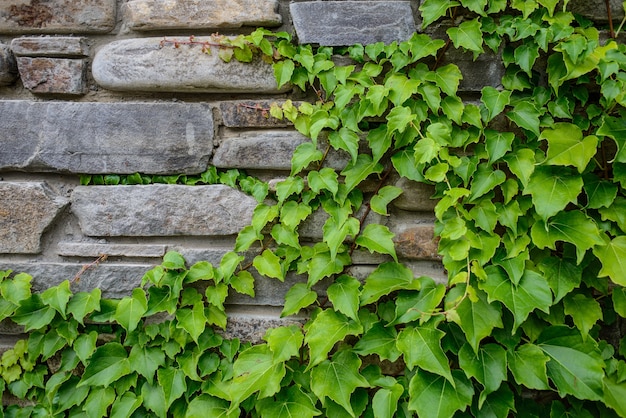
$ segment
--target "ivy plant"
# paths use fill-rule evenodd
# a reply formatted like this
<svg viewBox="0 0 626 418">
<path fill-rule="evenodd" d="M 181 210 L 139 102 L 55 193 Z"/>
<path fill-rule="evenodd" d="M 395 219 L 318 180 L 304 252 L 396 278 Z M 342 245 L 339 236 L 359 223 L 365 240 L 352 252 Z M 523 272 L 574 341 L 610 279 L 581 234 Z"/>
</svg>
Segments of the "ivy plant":
<svg viewBox="0 0 626 418">
<path fill-rule="evenodd" d="M 75 293 L 69 280 L 38 294 L 31 291 L 31 276 L 9 272 L 0 273 L 0 315 L 29 332 L 0 361 L 0 384 L 5 391 L 27 403 L 5 407 L 4 417 L 80 416 L 233 417 L 501 417 L 626 416 L 626 215 L 626 45 L 567 9 L 567 0 L 424 0 L 419 7 L 424 31 L 403 42 L 336 48 L 294 44 L 288 34 L 260 30 L 238 38 L 215 37 L 211 42 L 177 41 L 173 45 L 201 43 L 203 52 L 246 62 L 258 55 L 273 63 L 277 83 L 315 94 L 313 101 L 296 105 L 290 101 L 271 107 L 271 116 L 287 119 L 310 140 L 294 150 L 290 175 L 262 193 L 250 224 L 239 233 L 234 248 L 216 266 L 204 261 L 188 266 L 180 254 L 169 252 L 161 264 L 146 273 L 140 286 L 124 299 L 103 299 L 99 289 Z M 388 181 L 395 176 L 432 185 L 439 252 L 448 275 L 446 283 L 415 275 L 396 254 L 391 230 L 367 218 L 372 212 L 387 216 L 389 204 L 403 192 Z M 301 279 L 286 293 L 283 316 L 306 313 L 306 323 L 269 329 L 259 345 L 221 336 L 229 318 L 223 305 L 231 291 L 253 296 L 256 280 L 284 280 L 289 274 Z M 484 85 L 473 100 L 464 100 L 458 90 L 465 74 L 445 53 L 455 49 L 476 60 L 495 55 L 504 67 L 500 85 Z M 348 274 L 355 249 L 369 251 L 386 259 L 362 280 Z M 320 243 L 300 240 L 299 227 L 319 211 L 326 214 Z M 330 149 L 345 154 L 347 165 L 338 170 L 325 163 Z M 427 33 L 436 22 L 448 28 L 441 39 Z M 352 65 L 337 64 L 339 54 L 352 58 Z"/>
</svg>

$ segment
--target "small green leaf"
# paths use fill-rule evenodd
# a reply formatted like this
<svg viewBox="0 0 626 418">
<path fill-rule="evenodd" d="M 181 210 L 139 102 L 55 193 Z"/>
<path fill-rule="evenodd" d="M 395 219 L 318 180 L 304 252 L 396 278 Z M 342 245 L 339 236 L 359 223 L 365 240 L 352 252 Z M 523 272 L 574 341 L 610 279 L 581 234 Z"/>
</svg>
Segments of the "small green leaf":
<svg viewBox="0 0 626 418">
<path fill-rule="evenodd" d="M 357 342 L 354 346 L 355 353 L 363 356 L 375 354 L 382 360 L 388 360 L 394 363 L 402 354 L 397 347 L 397 332 L 395 328 L 385 326 L 380 322 L 376 322 Z"/>
<path fill-rule="evenodd" d="M 310 368 L 326 360 L 329 352 L 337 342 L 342 341 L 347 335 L 357 335 L 363 332 L 362 326 L 357 322 L 348 318 L 342 314 L 329 309 L 319 313 L 307 326 L 307 332 L 305 336 L 305 342 L 309 347 L 310 356 L 309 363 Z"/>
<path fill-rule="evenodd" d="M 192 398 L 187 408 L 185 418 L 200 418 L 204 417 L 225 418 L 237 418 L 241 415 L 239 409 L 229 412 L 229 405 L 228 401 L 211 396 L 205 393 Z"/>
<path fill-rule="evenodd" d="M 276 395 L 275 399 L 269 398 L 265 398 L 257 401 L 256 406 L 257 410 L 260 411 L 262 417 L 281 418 L 311 418 L 315 416 L 321 415 L 321 413 L 315 406 L 310 396 L 302 391 L 302 387 L 294 385 L 284 388 Z M 209 415 L 212 417 L 216 415 Z"/>
<path fill-rule="evenodd" d="M 515 105 L 512 111 L 507 113 L 507 117 L 518 126 L 531 132 L 537 136 L 540 136 L 540 119 L 541 113 L 537 108 L 535 104 L 530 101 L 522 101 Z"/>
<path fill-rule="evenodd" d="M 131 368 L 126 350 L 121 344 L 114 342 L 110 342 L 98 348 L 89 360 L 80 382 L 77 386 L 80 387 L 85 385 L 106 387 L 120 378 L 132 372 Z"/>
<path fill-rule="evenodd" d="M 91 390 L 83 405 L 83 409 L 89 418 L 101 418 L 108 415 L 107 414 L 109 406 L 113 404 L 116 399 L 116 395 L 115 391 L 112 387 L 105 388 L 96 388 Z"/>
<path fill-rule="evenodd" d="M 131 297 L 126 297 L 121 300 L 117 306 L 114 317 L 117 322 L 125 328 L 128 332 L 132 332 L 136 328 L 144 314 L 145 314 L 148 308 L 146 294 L 144 290 L 140 288 L 137 288 L 133 290 Z"/>
<path fill-rule="evenodd" d="M 331 168 L 326 167 L 318 171 L 312 171 L 307 175 L 309 187 L 316 193 L 320 193 L 321 190 L 329 190 L 334 196 L 338 190 L 338 176 L 335 170 Z"/>
<path fill-rule="evenodd" d="M 72 294 L 70 290 L 70 284 L 67 279 L 58 285 L 47 289 L 41 294 L 41 298 L 44 303 L 54 308 L 58 312 L 59 312 L 64 319 L 66 318 L 66 310 L 67 304 Z"/>
<path fill-rule="evenodd" d="M 311 163 L 322 160 L 324 156 L 321 151 L 317 149 L 316 145 L 312 142 L 306 142 L 297 146 L 292 156 L 291 163 L 291 174 L 292 176 L 298 173 L 309 166 Z"/>
<path fill-rule="evenodd" d="M 355 162 L 350 163 L 341 173 L 345 178 L 345 182 L 347 193 L 355 188 L 370 175 L 381 173 L 384 167 L 380 164 L 373 161 L 371 156 L 363 154 L 359 154 Z"/>
<path fill-rule="evenodd" d="M 281 313 L 281 317 L 297 314 L 301 309 L 309 306 L 317 300 L 317 293 L 309 289 L 305 283 L 297 283 L 288 290 L 285 296 L 285 301 L 283 309 Z"/>
<path fill-rule="evenodd" d="M 480 395 L 478 403 L 480 409 L 488 394 L 495 392 L 500 387 L 501 383 L 507 379 L 507 364 L 506 351 L 500 345 L 494 344 L 487 344 L 480 347 L 478 353 L 475 353 L 469 344 L 465 344 L 459 352 L 459 366 L 465 373 L 468 378 L 475 378 L 484 388 Z"/>
<path fill-rule="evenodd" d="M 615 287 L 612 292 L 612 299 L 615 312 L 623 318 L 626 318 L 626 287 Z"/>
<path fill-rule="evenodd" d="M 482 118 L 486 123 L 492 120 L 503 111 L 510 101 L 511 92 L 507 90 L 503 91 L 499 91 L 490 86 L 487 86 L 482 89 L 481 104 L 481 110 Z"/>
<path fill-rule="evenodd" d="M 626 236 L 618 236 L 605 245 L 593 247 L 593 252 L 600 260 L 602 264 L 602 268 L 598 274 L 599 277 L 604 277 L 608 276 L 614 282 L 622 286 L 626 286 L 626 280 L 624 273 L 626 270 Z"/>
<path fill-rule="evenodd" d="M 381 264 L 366 278 L 361 295 L 361 307 L 377 301 L 381 297 L 386 295 L 396 290 L 407 289 L 418 289 L 421 283 L 414 278 L 413 272 L 407 267 L 402 264 L 391 262 Z"/>
<path fill-rule="evenodd" d="M 25 331 L 35 330 L 43 327 L 49 324 L 54 319 L 56 312 L 53 308 L 43 303 L 39 294 L 33 294 L 30 298 L 22 301 L 12 317 L 11 318 L 14 322 L 25 327 Z"/>
<path fill-rule="evenodd" d="M 524 190 L 524 194 L 531 194 L 533 203 L 535 207 L 536 212 L 545 220 L 563 210 L 570 203 L 575 203 L 582 190 L 583 182 L 580 175 L 573 174 L 564 168 L 559 168 L 552 166 L 538 166 L 530 177 L 528 184 Z"/>
<path fill-rule="evenodd" d="M 273 64 L 274 72 L 278 88 L 280 88 L 287 83 L 289 83 L 294 72 L 295 66 L 293 60 L 286 60 L 278 61 Z"/>
<path fill-rule="evenodd" d="M 586 339 L 592 327 L 599 321 L 603 319 L 603 315 L 601 306 L 596 300 L 581 293 L 573 294 L 570 293 L 563 299 L 564 303 L 564 310 L 565 314 L 571 316 L 575 326 L 579 329 L 582 335 L 583 339 Z"/>
<path fill-rule="evenodd" d="M 237 236 L 234 251 L 238 252 L 242 252 L 248 250 L 254 243 L 263 239 L 263 235 L 256 230 L 253 225 L 248 225 L 241 230 Z M 212 271 L 212 267 L 210 270 Z"/>
<path fill-rule="evenodd" d="M 420 369 L 434 373 L 447 379 L 453 386 L 455 383 L 450 370 L 449 362 L 441 346 L 441 340 L 446 333 L 436 328 L 434 321 L 431 321 L 424 326 L 416 327 L 405 327 L 398 335 L 397 340 L 397 347 L 403 354 L 406 365 L 411 371 L 416 366 Z"/>
<path fill-rule="evenodd" d="M 191 309 L 185 308 L 180 308 L 176 310 L 176 318 L 178 322 L 176 327 L 185 330 L 197 343 L 200 336 L 204 331 L 207 322 L 207 318 L 205 315 L 205 307 L 203 301 L 197 301 Z"/>
<path fill-rule="evenodd" d="M 11 278 L 4 278 L 0 284 L 0 293 L 2 297 L 13 304 L 18 305 L 23 301 L 27 300 L 31 295 L 31 286 L 32 276 L 24 273 L 20 273 Z"/>
<path fill-rule="evenodd" d="M 454 384 L 450 383 L 447 379 L 442 376 L 435 375 L 425 371 L 419 370 L 411 379 L 409 386 L 409 409 L 417 412 L 417 416 L 437 418 L 452 418 L 456 411 L 464 411 L 471 403 L 474 392 L 473 386 L 460 370 L 453 371 Z"/>
<path fill-rule="evenodd" d="M 512 143 L 515 138 L 514 134 L 510 132 L 500 132 L 492 130 L 485 130 L 485 144 L 489 159 L 488 161 L 490 164 L 498 160 L 511 150 Z"/>
<path fill-rule="evenodd" d="M 132 392 L 126 392 L 116 399 L 113 404 L 111 408 L 111 418 L 123 418 L 130 417 L 133 413 L 142 403 L 142 398 L 137 396 Z"/>
<path fill-rule="evenodd" d="M 252 274 L 246 270 L 242 270 L 235 275 L 231 277 L 229 285 L 239 293 L 247 295 L 253 298 L 255 297 L 254 282 L 254 278 Z"/>
<path fill-rule="evenodd" d="M 167 368 L 159 368 L 157 371 L 157 379 L 160 386 L 164 390 L 166 408 L 169 408 L 174 401 L 183 395 L 183 394 L 187 388 L 184 371 L 173 367 L 169 367 Z"/>
<path fill-rule="evenodd" d="M 583 172 L 592 158 L 596 153 L 596 148 L 598 144 L 598 138 L 595 136 L 588 136 L 584 138 L 581 130 L 578 126 L 568 123 L 555 123 L 551 129 L 546 129 L 541 133 L 540 138 L 547 140 L 548 144 L 547 158 L 546 163 L 553 165 L 571 165 L 576 167 L 579 173 Z"/>
<path fill-rule="evenodd" d="M 446 31 L 456 48 L 463 48 L 473 52 L 474 54 L 474 60 L 479 54 L 485 52 L 482 46 L 483 42 L 483 39 L 480 20 L 477 18 L 472 20 L 463 22 L 459 26 L 450 28 Z"/>
<path fill-rule="evenodd" d="M 359 294 L 360 282 L 356 279 L 347 275 L 339 276 L 332 285 L 328 287 L 327 291 L 328 297 L 336 311 L 338 311 L 344 314 L 354 320 L 358 320 L 357 314 L 359 306 Z"/>
<path fill-rule="evenodd" d="M 554 294 L 554 302 L 556 303 L 573 290 L 579 286 L 582 280 L 582 267 L 578 266 L 567 260 L 555 257 L 551 257 L 542 260 L 538 263 L 537 267 L 541 270 L 545 277 Z"/>
<path fill-rule="evenodd" d="M 506 174 L 500 170 L 495 170 L 490 166 L 486 164 L 480 164 L 477 169 L 470 190 L 471 194 L 470 201 L 474 201 L 478 198 L 492 191 L 497 186 L 503 183 L 506 179 Z"/>
<path fill-rule="evenodd" d="M 615 376 L 605 376 L 603 379 L 604 396 L 603 398 L 604 402 L 621 416 L 626 416 L 626 406 L 624 402 L 626 398 L 626 381 L 617 381 Z"/>
<path fill-rule="evenodd" d="M 373 196 L 370 202 L 370 206 L 373 211 L 379 214 L 387 216 L 387 207 L 389 203 L 398 197 L 403 193 L 402 189 L 398 187 L 389 185 L 381 188 L 375 196 Z"/>
<path fill-rule="evenodd" d="M 285 365 L 283 362 L 275 360 L 272 352 L 266 344 L 261 345 L 256 345 L 242 351 L 233 365 L 234 378 L 230 383 L 229 388 L 229 392 L 231 399 L 231 410 L 235 409 L 242 402 L 257 391 L 260 398 L 271 396 L 278 392 L 281 388 L 280 383 L 286 372 Z"/>
<path fill-rule="evenodd" d="M 128 358 L 131 369 L 131 371 L 136 372 L 147 379 L 152 384 L 157 369 L 165 364 L 165 353 L 159 348 L 134 345 L 131 350 Z"/>
<path fill-rule="evenodd" d="M 163 258 L 162 266 L 167 269 L 176 270 L 185 269 L 185 260 L 181 254 L 177 252 L 170 251 L 165 254 Z"/>
<path fill-rule="evenodd" d="M 442 0 L 426 0 L 421 3 L 419 8 L 423 20 L 422 27 L 424 28 L 446 14 L 449 9 L 460 4 L 456 1 Z"/>
<path fill-rule="evenodd" d="M 397 258 L 393 241 L 394 234 L 389 231 L 388 227 L 378 224 L 368 224 L 361 232 L 355 241 L 357 245 L 367 248 L 371 253 L 376 252 L 383 254 L 387 254 L 392 256 L 397 263 Z"/>
<path fill-rule="evenodd" d="M 284 281 L 284 275 L 280 261 L 280 258 L 271 251 L 266 249 L 262 254 L 254 258 L 253 265 L 259 273 L 268 277 L 279 279 L 280 281 Z"/>
<path fill-rule="evenodd" d="M 549 388 L 546 363 L 551 359 L 537 346 L 533 344 L 528 343 L 519 346 L 516 350 L 507 352 L 508 366 L 512 373 L 516 382 L 530 389 L 539 390 L 548 390 Z"/>
</svg>

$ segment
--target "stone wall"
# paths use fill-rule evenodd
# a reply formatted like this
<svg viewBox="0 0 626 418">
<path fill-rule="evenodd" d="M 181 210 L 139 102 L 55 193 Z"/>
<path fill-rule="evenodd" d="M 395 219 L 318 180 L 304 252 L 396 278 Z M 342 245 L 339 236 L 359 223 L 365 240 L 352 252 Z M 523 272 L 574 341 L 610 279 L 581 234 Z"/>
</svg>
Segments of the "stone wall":
<svg viewBox="0 0 626 418">
<path fill-rule="evenodd" d="M 336 46 L 407 39 L 420 28 L 419 1 L 409 1 L 155 0 L 0 0 L 0 197 L 0 269 L 30 272 L 38 289 L 80 276 L 75 292 L 99 286 L 107 297 L 124 296 L 139 283 L 143 274 L 169 250 L 179 251 L 192 263 L 203 259 L 215 263 L 233 246 L 236 233 L 249 222 L 256 200 L 227 186 L 138 185 L 134 186 L 80 186 L 80 174 L 198 174 L 210 166 L 242 169 L 267 181 L 288 175 L 292 150 L 305 139 L 289 125 L 263 116 L 255 107 L 266 108 L 273 101 L 310 99 L 298 92 L 277 88 L 270 65 L 260 61 L 251 64 L 223 63 L 216 55 L 201 54 L 196 46 L 160 47 L 162 38 L 182 39 L 207 36 L 217 31 L 226 35 L 247 33 L 260 26 L 293 32 L 301 42 Z M 397 180 L 405 195 L 395 201 L 391 216 L 384 220 L 395 234 L 398 256 L 418 273 L 445 280 L 434 240 L 431 190 L 406 180 Z M 269 280 L 257 280 L 257 298 L 235 297 L 229 300 L 231 335 L 257 339 L 265 327 L 277 324 L 284 294 L 293 277 L 284 284 Z M 447 59 L 456 63 L 466 75 L 460 88 L 470 96 L 487 84 L 498 85 L 503 69 L 497 60 L 472 62 L 471 56 L 450 51 Z M 605 19 L 604 1 L 571 1 L 572 6 L 596 19 Z M 365 253 L 356 255 L 352 275 L 363 278 L 380 259 Z M 318 240 L 324 219 L 313 217 L 300 235 Z M 3 329 L 6 338 L 20 329 Z M 330 158 L 340 162 L 347 157 L 339 154 Z M 621 2 L 617 1 L 614 10 L 621 10 Z"/>
</svg>

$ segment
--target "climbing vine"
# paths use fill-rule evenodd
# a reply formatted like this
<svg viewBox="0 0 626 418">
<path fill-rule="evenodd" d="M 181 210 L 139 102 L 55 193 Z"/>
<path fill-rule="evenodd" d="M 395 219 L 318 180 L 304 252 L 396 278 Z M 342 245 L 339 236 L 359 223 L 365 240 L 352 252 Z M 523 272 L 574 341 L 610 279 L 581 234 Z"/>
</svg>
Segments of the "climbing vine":
<svg viewBox="0 0 626 418">
<path fill-rule="evenodd" d="M 389 417 L 626 416 L 626 336 L 626 46 L 566 9 L 567 0 L 424 0 L 420 6 L 423 29 L 440 22 L 449 25 L 442 40 L 421 32 L 404 42 L 335 48 L 293 44 L 289 35 L 261 30 L 236 38 L 216 37 L 211 41 L 163 41 L 163 47 L 201 44 L 200 51 L 246 62 L 259 55 L 272 62 L 279 87 L 287 83 L 316 95 L 313 103 L 275 105 L 270 115 L 287 119 L 311 140 L 295 149 L 290 176 L 271 187 L 253 187 L 260 202 L 250 224 L 238 234 L 235 246 L 216 266 L 203 261 L 188 267 L 180 254 L 169 252 L 161 264 L 148 272 L 132 295 L 118 300 L 102 298 L 99 289 L 73 294 L 69 280 L 40 293 L 32 293 L 28 274 L 0 273 L 0 315 L 30 332 L 0 359 L 0 384 L 7 392 L 31 404 L 6 407 L 3 416 L 312 417 Z M 413 181 L 433 185 L 438 249 L 449 277 L 446 283 L 415 275 L 394 252 L 393 233 L 383 224 L 367 222 L 369 214 L 387 215 L 387 205 L 403 192 L 388 182 L 392 173 Z M 302 278 L 286 293 L 283 316 L 306 312 L 306 324 L 269 329 L 260 345 L 226 339 L 218 332 L 229 321 L 223 304 L 231 291 L 254 296 L 255 270 L 265 279 L 284 281 L 288 274 Z M 505 67 L 500 86 L 483 86 L 475 100 L 463 100 L 457 93 L 464 74 L 455 63 L 446 61 L 446 53 L 456 48 L 478 59 L 495 54 Z M 387 257 L 362 282 L 348 273 L 356 248 Z M 325 212 L 322 241 L 311 244 L 300 239 L 299 228 L 314 213 Z M 325 163 L 331 148 L 346 155 L 347 165 L 338 171 Z M 150 181 L 136 175 L 108 182 L 135 184 Z M 350 56 L 352 65 L 335 64 L 339 55 Z M 365 180 L 377 184 L 363 192 Z"/>
</svg>

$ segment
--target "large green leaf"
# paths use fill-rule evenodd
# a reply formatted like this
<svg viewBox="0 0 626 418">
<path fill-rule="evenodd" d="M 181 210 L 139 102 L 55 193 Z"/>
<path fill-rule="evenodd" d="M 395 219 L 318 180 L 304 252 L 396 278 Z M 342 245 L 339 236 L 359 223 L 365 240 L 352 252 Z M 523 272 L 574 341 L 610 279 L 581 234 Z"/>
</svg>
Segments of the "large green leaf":
<svg viewBox="0 0 626 418">
<path fill-rule="evenodd" d="M 535 169 L 536 162 L 535 157 L 535 152 L 529 148 L 517 149 L 515 152 L 510 153 L 503 157 L 512 173 L 516 175 L 518 180 L 520 181 L 523 187 L 527 187 L 531 177 Z"/>
<path fill-rule="evenodd" d="M 261 255 L 255 257 L 253 261 L 253 265 L 259 273 L 268 277 L 279 279 L 280 281 L 284 281 L 284 273 L 282 269 L 281 262 L 280 258 L 270 250 L 266 248 Z"/>
<path fill-rule="evenodd" d="M 346 191 L 349 192 L 357 186 L 370 175 L 373 174 L 382 172 L 383 166 L 378 163 L 373 161 L 371 156 L 362 154 L 359 154 L 356 160 L 348 165 L 341 173 L 345 178 Z"/>
<path fill-rule="evenodd" d="M 617 412 L 619 416 L 626 417 L 626 404 L 624 401 L 626 398 L 626 381 L 618 381 L 614 376 L 608 377 L 608 376 L 603 379 L 604 391 L 604 395 L 603 399 L 606 404 Z"/>
<path fill-rule="evenodd" d="M 605 245 L 594 247 L 593 252 L 600 260 L 602 264 L 602 268 L 599 273 L 599 277 L 610 277 L 612 281 L 622 286 L 626 286 L 626 276 L 623 274 L 626 270 L 626 236 L 618 236 Z"/>
<path fill-rule="evenodd" d="M 321 413 L 316 407 L 310 396 L 303 392 L 301 387 L 294 385 L 286 388 L 277 394 L 275 398 L 266 398 L 259 400 L 256 404 L 256 408 L 260 413 L 262 418 L 311 418 L 315 416 L 321 415 Z"/>
<path fill-rule="evenodd" d="M 360 282 L 356 279 L 347 275 L 339 276 L 332 285 L 328 287 L 327 292 L 328 297 L 334 308 L 338 311 L 355 320 L 358 320 L 357 314 L 359 308 Z"/>
<path fill-rule="evenodd" d="M 23 301 L 27 299 L 31 296 L 31 286 L 32 276 L 25 273 L 20 273 L 9 279 L 5 277 L 0 283 L 0 293 L 2 297 L 13 304 L 18 305 Z M 8 274 L 10 274 L 9 270 Z"/>
<path fill-rule="evenodd" d="M 451 372 L 448 359 L 441 346 L 441 340 L 446 333 L 436 328 L 435 321 L 431 321 L 423 326 L 415 327 L 407 327 L 400 332 L 397 338 L 397 347 L 403 354 L 406 365 L 411 370 L 416 366 L 423 370 L 445 377 L 451 384 L 455 384 Z"/>
<path fill-rule="evenodd" d="M 549 309 L 552 304 L 552 293 L 544 277 L 534 271 L 526 270 L 517 286 L 510 280 L 503 270 L 498 267 L 490 266 L 485 269 L 487 276 L 485 281 L 479 284 L 482 290 L 486 292 L 490 301 L 497 300 L 502 302 L 514 314 L 514 319 L 513 332 L 525 321 L 529 313 L 536 309 L 549 313 Z"/>
<path fill-rule="evenodd" d="M 295 150 L 292 156 L 291 163 L 291 176 L 295 175 L 300 172 L 304 169 L 308 167 L 311 163 L 322 160 L 324 156 L 322 152 L 318 150 L 316 145 L 312 142 L 306 142 L 299 145 Z"/>
<path fill-rule="evenodd" d="M 117 306 L 114 318 L 117 322 L 125 328 L 128 332 L 132 332 L 137 326 L 148 308 L 146 294 L 144 290 L 140 288 L 135 288 L 132 293 L 132 296 L 123 298 Z"/>
<path fill-rule="evenodd" d="M 570 395 L 580 399 L 601 400 L 603 395 L 604 362 L 595 341 L 590 339 L 584 340 L 579 331 L 563 326 L 551 326 L 542 332 L 537 341 L 537 345 L 550 359 L 547 365 L 547 376 L 552 380 L 561 396 Z"/>
<path fill-rule="evenodd" d="M 507 117 L 518 126 L 531 132 L 537 136 L 540 136 L 540 117 L 542 113 L 537 108 L 535 104 L 529 101 L 522 101 L 514 106 L 513 110 L 507 113 Z"/>
<path fill-rule="evenodd" d="M 575 326 L 579 329 L 584 339 L 588 336 L 590 330 L 598 321 L 603 319 L 602 309 L 599 303 L 593 298 L 580 293 L 574 294 L 570 293 L 563 299 L 564 303 L 564 314 L 571 316 Z"/>
<path fill-rule="evenodd" d="M 304 341 L 309 347 L 310 356 L 309 361 L 309 368 L 314 366 L 327 359 L 328 354 L 336 343 L 343 340 L 347 335 L 357 335 L 363 332 L 363 328 L 361 324 L 348 318 L 342 314 L 329 309 L 320 312 L 307 326 L 307 330 Z"/>
<path fill-rule="evenodd" d="M 618 188 L 617 184 L 607 180 L 602 179 L 596 175 L 591 173 L 583 176 L 585 193 L 588 199 L 588 207 L 593 209 L 608 208 L 614 202 L 618 192 Z"/>
<path fill-rule="evenodd" d="M 393 240 L 394 234 L 390 231 L 388 227 L 380 224 L 368 224 L 361 232 L 355 241 L 357 245 L 368 249 L 372 253 L 374 252 L 391 255 L 396 262 L 398 261 Z"/>
<path fill-rule="evenodd" d="M 297 325 L 292 325 L 287 327 L 287 326 L 269 329 L 266 333 L 264 337 L 273 353 L 275 361 L 285 361 L 299 354 L 304 338 L 301 330 Z"/>
<path fill-rule="evenodd" d="M 132 371 L 136 372 L 147 379 L 152 384 L 157 369 L 165 364 L 165 355 L 162 349 L 155 347 L 151 347 L 136 345 L 134 345 L 131 350 L 128 359 Z"/>
<path fill-rule="evenodd" d="M 474 60 L 479 54 L 485 52 L 482 46 L 483 42 L 483 37 L 481 29 L 481 21 L 477 18 L 472 20 L 466 21 L 455 27 L 451 27 L 446 31 L 456 48 L 464 48 L 474 53 Z"/>
<path fill-rule="evenodd" d="M 460 370 L 453 371 L 454 385 L 442 376 L 435 375 L 425 371 L 419 370 L 412 378 L 409 385 L 409 408 L 417 412 L 417 415 L 421 417 L 444 418 L 451 418 L 458 411 L 464 411 L 471 403 L 474 392 L 473 386 Z"/>
<path fill-rule="evenodd" d="M 184 371 L 178 368 L 170 367 L 165 368 L 159 368 L 157 372 L 157 379 L 160 386 L 164 390 L 166 408 L 169 408 L 174 401 L 183 395 L 187 388 Z"/>
<path fill-rule="evenodd" d="M 70 288 L 70 284 L 68 280 L 64 280 L 63 282 L 56 286 L 51 287 L 42 292 L 41 295 L 42 302 L 54 308 L 58 312 L 59 312 L 64 319 L 66 319 L 66 308 L 69 301 L 72 295 Z"/>
<path fill-rule="evenodd" d="M 500 132 L 493 130 L 485 130 L 485 145 L 488 155 L 490 164 L 498 160 L 511 150 L 512 143 L 515 138 L 514 134 L 510 132 Z"/>
<path fill-rule="evenodd" d="M 106 387 L 120 378 L 132 372 L 126 349 L 120 344 L 116 342 L 109 342 L 97 349 L 89 360 L 78 386 L 90 385 L 93 386 L 102 386 Z"/>
<path fill-rule="evenodd" d="M 380 322 L 376 322 L 357 342 L 354 346 L 354 351 L 358 354 L 364 356 L 374 354 L 378 355 L 380 359 L 394 362 L 400 357 L 401 353 L 398 349 L 396 344 L 397 338 L 397 330 L 393 327 L 386 327 Z"/>
<path fill-rule="evenodd" d="M 566 168 L 550 166 L 538 166 L 530 176 L 528 184 L 524 189 L 524 194 L 531 194 L 533 203 L 535 207 L 536 212 L 545 220 L 563 210 L 570 203 L 575 203 L 582 190 L 583 182 L 580 175 L 570 173 Z"/>
<path fill-rule="evenodd" d="M 23 300 L 11 318 L 16 323 L 25 327 L 25 331 L 35 330 L 43 327 L 49 324 L 54 318 L 56 314 L 55 309 L 48 305 L 44 304 L 39 294 L 33 294 L 30 298 Z"/>
<path fill-rule="evenodd" d="M 503 183 L 506 179 L 506 174 L 500 170 L 495 170 L 490 166 L 486 164 L 480 164 L 477 169 L 470 190 L 471 191 L 470 202 L 475 200 L 493 190 L 497 186 Z"/>
<path fill-rule="evenodd" d="M 376 301 L 381 297 L 390 293 L 396 290 L 405 289 L 419 289 L 419 282 L 414 278 L 413 273 L 410 269 L 403 265 L 398 263 L 389 262 L 380 264 L 366 279 L 361 295 L 361 306 L 367 305 Z"/>
<path fill-rule="evenodd" d="M 552 165 L 575 166 L 580 174 L 583 172 L 595 154 L 598 143 L 598 138 L 594 135 L 583 137 L 583 131 L 577 126 L 570 123 L 556 123 L 551 128 L 542 130 L 540 137 L 548 142 L 547 158 L 546 163 Z"/>
<path fill-rule="evenodd" d="M 477 354 L 469 344 L 465 344 L 459 352 L 459 366 L 465 373 L 468 378 L 475 378 L 484 388 L 480 395 L 478 405 L 480 409 L 488 394 L 495 392 L 500 386 L 502 382 L 506 380 L 507 376 L 507 366 L 506 351 L 500 345 L 494 344 L 488 344 L 481 346 Z"/>
<path fill-rule="evenodd" d="M 317 300 L 317 293 L 309 289 L 306 283 L 297 283 L 288 290 L 285 296 L 285 301 L 281 316 L 287 316 L 296 314 L 303 308 L 307 307 Z"/>
<path fill-rule="evenodd" d="M 540 248 L 546 248 L 555 249 L 555 243 L 558 241 L 571 243 L 576 246 L 578 264 L 582 261 L 584 255 L 587 250 L 595 246 L 604 244 L 597 225 L 593 220 L 580 211 L 570 211 L 566 212 L 561 212 L 546 222 L 539 220 L 534 224 L 531 230 L 531 236 L 534 243 Z"/>
<path fill-rule="evenodd" d="M 177 322 L 176 327 L 185 330 L 192 338 L 196 342 L 205 329 L 207 321 L 205 314 L 205 304 L 201 301 L 194 303 L 191 309 L 187 308 L 177 308 L 176 315 Z"/>
<path fill-rule="evenodd" d="M 345 409 L 352 417 L 356 417 L 350 402 L 350 397 L 357 387 L 370 387 L 369 383 L 359 372 L 361 361 L 358 356 L 351 352 L 345 350 L 337 353 L 332 360 L 325 360 L 311 370 L 311 389 L 319 399 L 323 402 L 325 398 L 330 398 Z"/>
<path fill-rule="evenodd" d="M 540 261 L 537 266 L 542 272 L 554 294 L 554 302 L 556 303 L 575 288 L 579 286 L 582 280 L 582 268 L 567 260 L 556 257 L 551 257 Z"/>
<path fill-rule="evenodd" d="M 82 325 L 85 316 L 94 311 L 98 311 L 100 307 L 101 290 L 99 288 L 95 288 L 90 292 L 80 292 L 73 295 L 67 305 L 67 312 L 73 315 L 74 318 Z"/>
<path fill-rule="evenodd" d="M 435 282 L 432 278 L 426 277 L 421 277 L 417 279 L 420 283 L 420 288 L 419 292 L 411 291 L 399 292 L 396 302 L 396 315 L 391 324 L 398 324 L 411 322 L 419 319 L 420 324 L 422 324 L 431 318 L 433 314 L 437 312 L 438 308 L 446 293 L 445 285 Z"/>
<path fill-rule="evenodd" d="M 449 96 L 455 96 L 461 79 L 464 77 L 458 67 L 454 64 L 447 64 L 447 65 L 437 68 L 434 76 L 436 85 L 441 89 L 441 91 Z"/>
<path fill-rule="evenodd" d="M 482 89 L 481 104 L 481 114 L 484 121 L 488 122 L 495 118 L 499 114 L 503 111 L 510 101 L 511 92 L 507 90 L 503 91 L 499 91 L 490 86 L 487 86 Z"/>
<path fill-rule="evenodd" d="M 546 365 L 550 359 L 538 346 L 528 343 L 520 346 L 514 351 L 507 351 L 508 366 L 511 371 L 516 382 L 530 389 L 541 390 L 548 390 L 549 386 Z"/>
<path fill-rule="evenodd" d="M 185 418 L 203 418 L 207 417 L 218 418 L 238 418 L 240 414 L 239 408 L 229 412 L 229 405 L 227 401 L 209 395 L 204 393 L 195 397 L 190 401 L 185 414 Z"/>
</svg>

